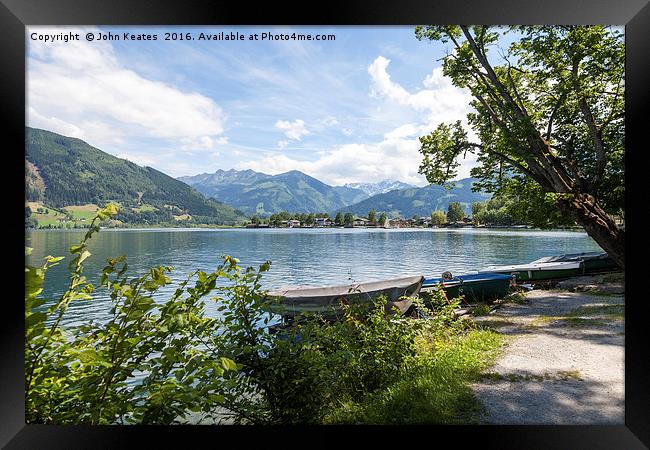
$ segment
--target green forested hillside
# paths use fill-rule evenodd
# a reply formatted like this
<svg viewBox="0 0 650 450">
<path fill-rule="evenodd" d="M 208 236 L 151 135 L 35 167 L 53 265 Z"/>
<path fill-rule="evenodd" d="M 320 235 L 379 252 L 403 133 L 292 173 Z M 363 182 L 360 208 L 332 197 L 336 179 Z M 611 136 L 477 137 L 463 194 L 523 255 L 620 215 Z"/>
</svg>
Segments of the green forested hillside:
<svg viewBox="0 0 650 450">
<path fill-rule="evenodd" d="M 387 213 L 391 217 L 398 217 L 409 218 L 414 215 L 421 216 L 429 216 L 433 210 L 446 210 L 450 202 L 460 202 L 467 213 L 471 212 L 471 203 L 485 201 L 491 195 L 480 192 L 472 192 L 471 187 L 474 179 L 469 178 L 455 182 L 455 187 L 449 190 L 439 185 L 431 185 L 420 188 L 413 188 L 396 190 L 376 195 L 356 204 L 341 208 L 338 212 L 350 212 L 356 215 L 366 216 L 370 210 Z"/>
<path fill-rule="evenodd" d="M 330 186 L 299 171 L 291 171 L 276 175 L 269 175 L 249 170 L 242 171 L 230 170 L 226 171 L 220 170 L 212 174 L 203 174 L 190 177 L 179 178 L 192 186 L 205 195 L 216 198 L 234 206 L 248 214 L 268 215 L 285 211 L 301 213 L 332 211 L 368 197 L 365 193 L 358 189 L 336 186 Z"/>
<path fill-rule="evenodd" d="M 242 213 L 225 204 L 205 197 L 184 183 L 150 167 L 141 167 L 129 161 L 112 156 L 80 140 L 39 129 L 26 128 L 26 200 L 30 202 L 40 202 L 50 207 L 61 208 L 68 206 L 89 204 L 102 205 L 109 201 L 117 202 L 121 207 L 117 220 L 128 223 L 175 223 L 179 222 L 217 224 L 234 224 L 244 219 Z"/>
</svg>

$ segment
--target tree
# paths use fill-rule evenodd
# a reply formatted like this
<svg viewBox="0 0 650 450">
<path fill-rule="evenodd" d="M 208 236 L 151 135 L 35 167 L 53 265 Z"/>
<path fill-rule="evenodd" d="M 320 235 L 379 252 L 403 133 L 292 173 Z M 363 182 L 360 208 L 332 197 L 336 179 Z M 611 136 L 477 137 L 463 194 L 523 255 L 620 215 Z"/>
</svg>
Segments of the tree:
<svg viewBox="0 0 650 450">
<path fill-rule="evenodd" d="M 353 225 L 354 219 L 354 217 L 352 213 L 350 212 L 346 212 L 343 218 L 344 223 L 346 226 L 350 226 Z"/>
<path fill-rule="evenodd" d="M 335 217 L 335 221 L 334 219 L 335 224 L 340 226 L 343 225 L 343 216 L 341 212 L 338 212 Z"/>
<path fill-rule="evenodd" d="M 624 42 L 622 32 L 603 26 L 516 26 L 505 31 L 521 33 L 522 37 L 501 52 L 493 50 L 502 30 L 484 26 L 416 26 L 415 34 L 418 39 L 451 43 L 455 49 L 443 58 L 443 72 L 458 87 L 467 89 L 473 97 L 471 104 L 475 111 L 467 114 L 467 122 L 481 142 L 471 142 L 460 122 L 439 125 L 433 132 L 420 138 L 423 161 L 419 169 L 430 182 L 440 184 L 455 177 L 460 154 L 475 153 L 479 166 L 471 170 L 471 176 L 479 178 L 476 188 L 495 193 L 506 190 L 522 195 L 522 201 L 560 211 L 563 220 L 577 220 L 591 237 L 624 269 L 624 229 L 617 225 L 613 216 L 624 217 Z M 490 60 L 499 55 L 504 62 L 497 66 Z"/>
<path fill-rule="evenodd" d="M 382 212 L 379 217 L 378 222 L 381 226 L 386 226 L 387 218 L 388 220 L 386 213 Z"/>
<path fill-rule="evenodd" d="M 447 217 L 445 212 L 441 210 L 436 210 L 431 213 L 431 224 L 434 225 L 439 226 L 444 224 L 447 223 Z"/>
<path fill-rule="evenodd" d="M 460 203 L 458 202 L 452 202 L 448 204 L 447 218 L 447 222 L 452 223 L 462 221 L 465 216 L 465 212 Z"/>
<path fill-rule="evenodd" d="M 368 214 L 368 219 L 371 224 L 375 224 L 376 222 L 376 211 L 374 210 L 370 210 Z"/>
<path fill-rule="evenodd" d="M 514 199 L 503 195 L 496 195 L 486 202 L 472 204 L 474 222 L 490 225 L 504 225 L 506 226 L 513 225 L 516 221 L 511 212 L 512 208 L 515 203 Z"/>
<path fill-rule="evenodd" d="M 471 207 L 472 211 L 472 215 L 473 219 L 476 219 L 479 214 L 483 211 L 484 211 L 486 206 L 486 202 L 474 202 L 476 203 L 472 203 Z"/>
</svg>

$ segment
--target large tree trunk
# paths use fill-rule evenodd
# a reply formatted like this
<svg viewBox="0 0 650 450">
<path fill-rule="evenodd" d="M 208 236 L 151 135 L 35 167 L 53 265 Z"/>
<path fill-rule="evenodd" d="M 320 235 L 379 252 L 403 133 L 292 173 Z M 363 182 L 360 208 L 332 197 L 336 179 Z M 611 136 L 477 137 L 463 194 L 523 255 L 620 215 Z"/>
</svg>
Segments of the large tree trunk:
<svg viewBox="0 0 650 450">
<path fill-rule="evenodd" d="M 618 265 L 621 269 L 625 270 L 625 232 L 616 225 L 614 221 L 596 202 L 593 196 L 586 194 L 579 194 L 570 200 L 560 200 L 559 205 L 562 210 L 566 212 L 575 214 L 578 221 L 584 228 L 588 235 L 594 239 L 608 254 Z"/>
</svg>

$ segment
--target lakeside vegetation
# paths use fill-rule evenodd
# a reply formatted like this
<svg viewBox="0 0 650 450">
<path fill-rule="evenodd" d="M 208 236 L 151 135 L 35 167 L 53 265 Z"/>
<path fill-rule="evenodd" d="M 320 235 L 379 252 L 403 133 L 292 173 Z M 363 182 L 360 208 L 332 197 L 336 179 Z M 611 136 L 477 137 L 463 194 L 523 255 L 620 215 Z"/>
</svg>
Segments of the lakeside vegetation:
<svg viewBox="0 0 650 450">
<path fill-rule="evenodd" d="M 427 25 L 414 28 L 417 40 L 446 43 L 454 49 L 442 58 L 443 73 L 456 87 L 466 89 L 471 93 L 472 111 L 465 117 L 474 137 L 470 138 L 468 131 L 459 120 L 452 123 L 440 123 L 429 133 L 420 137 L 420 152 L 423 157 L 419 170 L 430 183 L 443 184 L 457 176 L 460 158 L 472 153 L 479 164 L 469 174 L 479 180 L 474 186 L 489 193 L 511 195 L 519 204 L 519 212 L 549 227 L 554 221 L 577 221 L 621 268 L 625 267 L 624 193 L 625 113 L 625 44 L 622 30 L 609 26 L 513 26 L 507 27 L 452 25 Z M 497 53 L 500 58 L 493 52 L 502 36 L 515 32 L 519 37 Z"/>
<path fill-rule="evenodd" d="M 429 306 L 421 305 L 431 318 L 400 317 L 385 313 L 386 299 L 378 299 L 371 305 L 346 306 L 342 321 L 330 323 L 310 316 L 279 333 L 271 333 L 268 328 L 272 304 L 259 285 L 262 275 L 271 268 L 269 261 L 256 269 L 239 267 L 236 259 L 227 255 L 213 272 L 195 271 L 180 283 L 169 299 L 162 302 L 153 300 L 160 288 L 170 284 L 171 267 L 155 267 L 141 275 L 129 276 L 126 256 L 108 258 L 97 287 L 89 283 L 82 270 L 89 257 L 88 242 L 100 229 L 100 223 L 115 216 L 118 210 L 114 204 L 98 211 L 81 243 L 70 248 L 70 286 L 59 299 L 40 298 L 48 269 L 62 262 L 63 257 L 47 256 L 41 266 L 26 265 L 25 317 L 26 335 L 25 355 L 26 415 L 27 423 L 72 424 L 158 424 L 229 421 L 245 424 L 425 423 L 470 423 L 480 408 L 468 387 L 493 360 L 503 343 L 499 335 L 453 315 L 459 300 L 449 301 L 441 290 L 433 295 Z M 106 289 L 113 303 L 112 316 L 106 323 L 87 322 L 64 329 L 60 323 L 72 302 L 90 301 L 95 290 Z M 205 302 L 217 302 L 221 315 L 215 318 L 205 316 Z"/>
<path fill-rule="evenodd" d="M 409 227 L 413 228 L 440 227 L 476 227 L 523 228 L 556 229 L 583 229 L 575 221 L 569 218 L 563 220 L 561 217 L 553 218 L 539 216 L 539 220 L 527 212 L 521 211 L 521 203 L 512 197 L 502 194 L 483 202 L 476 202 L 471 204 L 471 214 L 467 213 L 460 202 L 450 202 L 446 211 L 442 210 L 432 211 L 429 217 L 422 217 L 415 215 L 409 218 L 395 217 L 390 218 L 386 212 L 372 210 L 365 216 L 357 216 L 349 212 L 344 213 L 339 212 L 333 217 L 327 213 L 291 213 L 284 211 L 265 218 L 255 215 L 250 217 L 247 227 L 290 227 L 294 228 L 331 227 L 373 227 L 396 228 Z"/>
<path fill-rule="evenodd" d="M 26 226 L 53 228 L 82 227 L 88 230 L 79 244 L 70 247 L 69 288 L 57 299 L 41 297 L 48 270 L 64 261 L 62 256 L 47 256 L 41 265 L 25 267 L 25 382 L 26 422 L 44 424 L 128 424 L 217 423 L 222 420 L 245 424 L 462 424 L 475 422 L 481 407 L 468 386 L 483 375 L 504 345 L 503 336 L 453 314 L 460 302 L 436 291 L 427 305 L 414 298 L 426 317 L 401 317 L 385 313 L 386 299 L 378 298 L 370 305 L 344 306 L 343 320 L 330 323 L 309 315 L 280 332 L 271 333 L 272 305 L 260 283 L 272 263 L 242 269 L 234 256 L 224 256 L 214 271 L 194 270 L 164 302 L 158 299 L 161 289 L 172 284 L 170 266 L 153 267 L 143 274 L 130 275 L 126 256 L 109 257 L 96 287 L 82 271 L 89 257 L 88 242 L 101 227 L 241 225 L 247 221 L 239 211 L 205 198 L 162 173 L 105 155 L 82 142 L 38 130 L 28 131 Z M 457 50 L 445 57 L 443 69 L 456 86 L 470 89 L 475 111 L 468 118 L 481 143 L 469 142 L 461 123 L 442 124 L 420 140 L 424 159 L 420 169 L 431 183 L 443 183 L 455 175 L 459 154 L 475 151 L 481 165 L 471 171 L 494 197 L 471 205 L 471 219 L 458 201 L 425 217 L 401 218 L 405 226 L 536 226 L 544 229 L 579 224 L 617 261 L 623 261 L 624 224 L 614 219 L 624 217 L 622 36 L 603 27 L 520 27 L 523 38 L 507 51 L 522 67 L 492 67 L 487 58 L 487 48 L 499 38 L 489 27 L 417 27 L 417 39 L 451 42 Z M 252 216 L 249 223 L 259 226 L 391 226 L 389 211 L 370 210 L 364 218 L 350 211 L 318 214 L 279 212 L 268 217 Z M 67 328 L 60 326 L 72 302 L 91 301 L 98 289 L 107 292 L 113 304 L 107 323 L 87 322 Z M 594 325 L 590 309 L 583 309 L 560 318 L 573 326 Z M 216 302 L 220 316 L 207 317 L 206 302 Z M 623 307 L 617 304 L 606 312 L 620 316 Z M 66 176 L 47 178 L 52 167 Z M 475 315 L 489 313 L 485 305 L 475 308 Z M 107 198 L 118 202 L 99 209 Z M 515 295 L 509 301 L 523 301 Z"/>
</svg>

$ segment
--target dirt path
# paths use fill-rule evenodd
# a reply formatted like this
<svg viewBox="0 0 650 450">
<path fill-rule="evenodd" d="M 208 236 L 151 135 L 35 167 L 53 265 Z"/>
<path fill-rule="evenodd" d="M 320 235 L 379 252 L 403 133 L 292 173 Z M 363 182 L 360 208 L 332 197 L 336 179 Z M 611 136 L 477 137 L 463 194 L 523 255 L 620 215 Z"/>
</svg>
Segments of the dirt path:
<svg viewBox="0 0 650 450">
<path fill-rule="evenodd" d="M 563 283 L 556 290 L 534 290 L 526 293 L 526 304 L 504 304 L 491 315 L 475 318 L 476 323 L 482 323 L 508 336 L 508 345 L 489 373 L 478 383 L 473 385 L 474 392 L 486 409 L 480 421 L 487 424 L 624 424 L 624 304 L 623 283 L 602 283 L 602 277 L 583 277 Z"/>
</svg>

